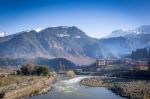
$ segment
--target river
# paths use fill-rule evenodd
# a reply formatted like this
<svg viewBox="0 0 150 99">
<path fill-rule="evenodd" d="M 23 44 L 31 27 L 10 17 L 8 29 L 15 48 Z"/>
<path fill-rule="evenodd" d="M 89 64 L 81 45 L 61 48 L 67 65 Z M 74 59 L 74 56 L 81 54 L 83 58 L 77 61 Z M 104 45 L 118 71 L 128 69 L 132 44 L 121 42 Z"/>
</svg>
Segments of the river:
<svg viewBox="0 0 150 99">
<path fill-rule="evenodd" d="M 80 76 L 75 78 L 69 79 L 61 79 L 57 81 L 57 82 L 53 84 L 53 89 L 50 91 L 48 93 L 37 96 L 34 96 L 27 99 L 126 99 L 124 98 L 119 96 L 114 93 L 106 88 L 102 87 L 91 87 L 80 85 L 79 82 L 80 80 L 91 76 Z"/>
</svg>

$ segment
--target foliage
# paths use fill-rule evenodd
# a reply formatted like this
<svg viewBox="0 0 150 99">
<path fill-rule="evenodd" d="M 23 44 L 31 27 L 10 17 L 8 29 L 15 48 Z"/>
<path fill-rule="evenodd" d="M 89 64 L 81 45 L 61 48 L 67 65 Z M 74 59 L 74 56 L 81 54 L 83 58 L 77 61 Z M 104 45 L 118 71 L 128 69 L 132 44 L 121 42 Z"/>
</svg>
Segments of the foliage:
<svg viewBox="0 0 150 99">
<path fill-rule="evenodd" d="M 30 73 L 30 75 L 34 73 L 35 69 L 35 66 L 33 64 L 29 63 L 27 64 L 22 66 L 21 68 L 22 74 L 27 75 L 29 75 Z"/>
<path fill-rule="evenodd" d="M 45 76 L 49 74 L 49 70 L 48 66 L 38 66 L 36 70 L 36 74 L 38 75 L 42 75 Z"/>
<path fill-rule="evenodd" d="M 49 75 L 49 71 L 50 73 L 48 66 L 36 66 L 33 64 L 29 63 L 27 64 L 22 66 L 21 69 L 21 73 L 24 75 L 43 75 L 44 76 Z"/>
</svg>

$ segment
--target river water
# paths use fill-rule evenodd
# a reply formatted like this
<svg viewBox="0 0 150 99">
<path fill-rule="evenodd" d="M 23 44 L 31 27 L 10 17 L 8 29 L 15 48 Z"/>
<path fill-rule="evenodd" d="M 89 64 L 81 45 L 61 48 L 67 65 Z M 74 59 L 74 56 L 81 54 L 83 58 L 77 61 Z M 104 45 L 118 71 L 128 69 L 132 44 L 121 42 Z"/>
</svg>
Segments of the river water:
<svg viewBox="0 0 150 99">
<path fill-rule="evenodd" d="M 115 94 L 111 91 L 106 88 L 102 87 L 92 87 L 84 86 L 79 84 L 79 81 L 84 78 L 87 78 L 87 75 L 86 77 L 84 76 L 80 76 L 78 77 L 66 80 L 62 79 L 61 79 L 54 84 L 53 85 L 53 89 L 50 91 L 48 93 L 37 96 L 34 96 L 28 99 L 126 99 L 124 98 L 123 98 Z"/>
</svg>

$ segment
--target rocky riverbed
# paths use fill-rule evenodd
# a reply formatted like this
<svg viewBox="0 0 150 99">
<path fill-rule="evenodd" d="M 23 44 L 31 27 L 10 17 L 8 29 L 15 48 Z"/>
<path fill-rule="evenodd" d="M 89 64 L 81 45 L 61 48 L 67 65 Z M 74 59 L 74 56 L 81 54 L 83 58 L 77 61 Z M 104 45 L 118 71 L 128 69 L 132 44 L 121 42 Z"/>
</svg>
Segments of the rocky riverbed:
<svg viewBox="0 0 150 99">
<path fill-rule="evenodd" d="M 150 99 L 150 81 L 144 80 L 133 80 L 120 78 L 112 77 L 93 77 L 91 78 L 86 78 L 82 80 L 81 81 L 80 83 L 84 85 L 95 87 L 105 87 L 111 90 L 117 94 L 121 96 L 126 97 L 130 99 Z"/>
</svg>

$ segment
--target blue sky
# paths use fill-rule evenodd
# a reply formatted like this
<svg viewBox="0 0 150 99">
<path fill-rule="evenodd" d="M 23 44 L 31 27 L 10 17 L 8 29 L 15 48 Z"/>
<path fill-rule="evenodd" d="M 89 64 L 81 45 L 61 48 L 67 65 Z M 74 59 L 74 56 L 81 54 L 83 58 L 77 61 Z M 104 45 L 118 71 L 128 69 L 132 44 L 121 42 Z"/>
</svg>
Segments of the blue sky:
<svg viewBox="0 0 150 99">
<path fill-rule="evenodd" d="M 90 36 L 99 38 L 104 37 L 116 29 L 130 29 L 135 28 L 141 25 L 146 25 L 150 24 L 150 0 L 0 0 L 0 31 L 4 31 L 10 34 L 18 32 L 25 30 L 38 29 L 40 29 L 52 26 L 76 26 L 83 30 L 84 31 Z"/>
</svg>

